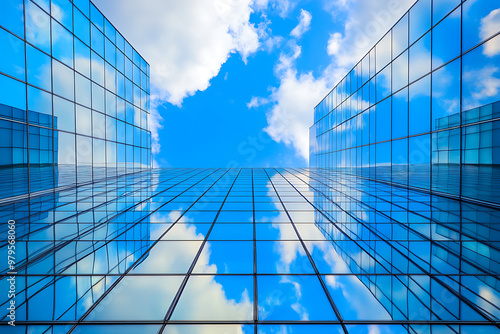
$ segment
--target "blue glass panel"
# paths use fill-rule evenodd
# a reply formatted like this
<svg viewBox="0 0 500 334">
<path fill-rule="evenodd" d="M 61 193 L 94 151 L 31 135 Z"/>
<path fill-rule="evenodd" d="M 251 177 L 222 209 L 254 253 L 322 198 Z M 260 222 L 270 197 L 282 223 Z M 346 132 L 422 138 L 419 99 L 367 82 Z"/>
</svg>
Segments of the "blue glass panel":
<svg viewBox="0 0 500 334">
<path fill-rule="evenodd" d="M 92 123 L 91 118 L 91 111 L 88 109 L 77 105 L 76 110 L 76 132 L 80 134 L 88 135 L 90 136 L 92 132 L 91 131 L 91 127 Z"/>
<path fill-rule="evenodd" d="M 431 0 L 421 0 L 416 2 L 414 6 L 410 9 L 410 15 L 409 22 L 410 20 L 409 39 L 410 45 L 412 44 L 419 38 L 424 34 L 431 28 Z"/>
<path fill-rule="evenodd" d="M 92 125 L 93 123 L 92 130 L 92 135 L 95 137 L 103 139 L 105 138 L 106 130 L 106 128 L 105 115 L 95 111 L 93 111 L 92 114 Z"/>
<path fill-rule="evenodd" d="M 105 104 L 104 99 L 105 101 L 104 89 L 98 85 L 94 83 L 92 83 L 92 108 L 103 113 L 105 112 Z"/>
<path fill-rule="evenodd" d="M 90 57 L 90 48 L 83 43 L 77 39 L 75 39 L 75 70 L 79 72 L 89 78 L 90 78 L 90 67 L 91 62 Z"/>
<path fill-rule="evenodd" d="M 106 37 L 105 42 L 105 58 L 107 62 L 114 66 L 116 66 L 116 48 L 112 42 L 108 39 Z"/>
<path fill-rule="evenodd" d="M 431 146 L 430 135 L 423 135 L 409 138 L 409 149 L 408 153 L 409 161 L 409 185 L 425 189 L 429 189 L 430 185 L 430 164 L 431 156 L 430 158 Z"/>
<path fill-rule="evenodd" d="M 24 110 L 26 109 L 26 85 L 23 83 L 0 74 L 0 87 L 3 87 L 3 91 L 0 95 L 0 104 L 19 109 Z M 25 115 L 20 118 L 25 120 Z"/>
<path fill-rule="evenodd" d="M 50 13 L 50 0 L 30 0 L 37 4 L 40 8 L 42 8 L 45 12 Z"/>
<path fill-rule="evenodd" d="M 433 25 L 437 24 L 440 20 L 441 20 L 460 4 L 461 0 L 441 0 L 437 1 L 433 1 Z"/>
<path fill-rule="evenodd" d="M 26 125 L 18 123 L 0 120 L 0 166 L 14 165 L 27 163 L 27 134 Z M 7 186 L 7 182 L 5 182 L 3 186 Z M 15 191 L 12 188 L 9 192 Z M 2 191 L 2 198 L 4 195 Z"/>
<path fill-rule="evenodd" d="M 462 111 L 468 111 L 500 100 L 500 91 L 497 84 L 500 79 L 500 72 L 498 68 L 498 64 L 500 60 L 500 48 L 498 48 L 500 37 L 499 35 L 484 44 L 463 56 L 462 61 L 462 86 L 462 99 Z"/>
<path fill-rule="evenodd" d="M 376 69 L 377 73 L 379 71 L 387 65 L 391 60 L 391 33 L 389 32 L 383 37 L 375 47 L 376 51 Z"/>
<path fill-rule="evenodd" d="M 52 163 L 53 157 L 53 147 L 52 130 L 47 129 L 33 126 L 29 126 L 29 160 L 30 164 L 47 164 Z"/>
<path fill-rule="evenodd" d="M 111 116 L 116 117 L 117 111 L 117 103 L 116 96 L 108 91 L 106 91 L 106 114 Z"/>
<path fill-rule="evenodd" d="M 50 37 L 51 39 L 50 28 L 50 19 L 49 15 L 32 2 L 28 0 L 25 5 L 26 5 L 26 40 L 32 44 L 36 46 L 45 52 L 50 54 L 51 50 Z"/>
<path fill-rule="evenodd" d="M 226 320 L 247 321 L 253 319 L 253 278 L 246 276 L 191 276 L 188 281 L 184 290 L 176 306 L 172 315 L 172 320 L 214 320 L 219 321 Z M 215 300 L 217 304 L 217 307 L 212 306 Z M 193 313 L 193 309 L 198 310 Z"/>
<path fill-rule="evenodd" d="M 401 54 L 398 58 L 393 61 L 392 66 L 392 92 L 395 92 L 408 85 L 408 52 L 404 52 L 406 53 Z"/>
<path fill-rule="evenodd" d="M 75 7 L 73 11 L 74 15 L 74 34 L 82 41 L 89 46 L 90 46 L 90 21 L 77 9 Z"/>
<path fill-rule="evenodd" d="M 434 130 L 443 129 L 460 125 L 460 60 L 457 60 L 436 71 L 432 75 L 432 129 Z"/>
<path fill-rule="evenodd" d="M 441 22 L 433 29 L 432 52 L 432 67 L 434 69 L 446 63 L 459 56 L 461 51 L 461 10 L 458 8 Z"/>
<path fill-rule="evenodd" d="M 0 45 L 2 45 L 2 51 L 0 54 L 0 71 L 11 76 L 19 79 L 23 81 L 25 80 L 25 57 L 24 42 L 20 39 L 16 37 L 8 32 L 0 28 Z"/>
<path fill-rule="evenodd" d="M 93 51 L 94 51 L 102 57 L 104 57 L 104 42 L 105 38 L 103 33 L 97 29 L 94 25 L 91 25 L 91 47 Z"/>
<path fill-rule="evenodd" d="M 85 16 L 90 17 L 90 1 L 88 0 L 73 0 L 74 5 L 82 12 Z"/>
<path fill-rule="evenodd" d="M 430 129 L 430 123 L 431 119 L 430 110 L 431 105 L 430 96 L 430 90 L 431 86 L 430 81 L 430 75 L 429 75 L 409 86 L 409 135 L 413 135 L 428 132 Z"/>
<path fill-rule="evenodd" d="M 52 81 L 51 58 L 47 55 L 32 47 L 27 44 L 27 77 L 28 83 L 44 89 L 48 91 L 52 91 Z"/>
<path fill-rule="evenodd" d="M 410 47 L 409 58 L 409 82 L 412 82 L 427 74 L 431 71 L 431 33 L 428 33 L 417 42 Z"/>
<path fill-rule="evenodd" d="M 123 36 L 117 31 L 116 38 L 116 45 L 119 50 L 123 53 L 124 53 L 125 49 L 125 41 Z"/>
<path fill-rule="evenodd" d="M 36 124 L 48 127 L 52 127 L 53 122 L 52 117 L 52 98 L 51 94 L 30 86 L 28 86 L 28 121 L 32 124 Z"/>
<path fill-rule="evenodd" d="M 109 140 L 116 141 L 116 119 L 108 116 L 106 118 L 106 139 Z"/>
<path fill-rule="evenodd" d="M 74 103 L 58 97 L 54 96 L 53 101 L 54 126 L 55 129 L 57 129 L 74 132 L 75 130 L 75 108 Z"/>
<path fill-rule="evenodd" d="M 92 144 L 92 138 L 78 135 L 76 137 L 76 155 L 77 165 L 82 166 L 92 166 L 92 157 L 93 153 Z M 77 110 L 77 131 L 79 127 L 78 118 L 78 107 Z M 90 119 L 88 119 L 88 120 L 90 124 Z"/>
<path fill-rule="evenodd" d="M 478 1 L 467 1 L 462 5 L 463 9 L 463 21 L 462 52 L 465 52 L 498 32 L 498 9 L 500 9 L 500 5 L 495 1 L 482 0 Z"/>
<path fill-rule="evenodd" d="M 384 70 L 377 74 L 376 79 L 376 87 L 377 103 L 391 94 L 391 66 L 387 66 Z"/>
<path fill-rule="evenodd" d="M 116 30 L 112 24 L 105 18 L 104 17 L 104 22 L 105 30 L 104 28 L 105 36 L 113 43 L 117 42 L 116 41 Z"/>
<path fill-rule="evenodd" d="M 152 277 L 145 276 L 141 277 L 128 277 L 122 280 L 117 286 L 117 288 L 126 290 L 126 293 L 118 293 L 119 289 L 107 295 L 103 301 L 108 306 L 103 310 L 95 310 L 89 315 L 96 320 L 154 320 L 164 317 L 175 295 L 177 289 L 182 281 L 182 277 L 168 277 L 164 276 Z M 147 308 L 140 312 L 133 310 L 133 305 L 137 302 L 138 298 L 145 298 L 152 301 L 156 301 Z"/>
<path fill-rule="evenodd" d="M 125 72 L 125 57 L 124 55 L 121 51 L 117 51 L 116 54 L 116 66 L 117 70 L 121 72 L 123 75 Z"/>
<path fill-rule="evenodd" d="M 336 316 L 316 276 L 262 276 L 258 278 L 258 287 L 259 319 L 266 320 L 299 320 L 304 319 L 304 313 L 308 315 L 307 320 L 335 320 Z"/>
<path fill-rule="evenodd" d="M 85 77 L 81 76 L 80 74 L 76 73 L 75 76 L 75 82 L 76 102 L 90 108 L 91 106 L 91 84 L 90 80 Z"/>
<path fill-rule="evenodd" d="M 73 35 L 67 30 L 62 26 L 54 20 L 52 20 L 52 55 L 58 60 L 72 68 L 73 66 Z"/>
<path fill-rule="evenodd" d="M 73 31 L 73 7 L 70 1 L 64 0 L 51 0 L 51 16 L 64 26 L 64 27 L 70 31 Z"/>
<path fill-rule="evenodd" d="M 113 92 L 114 93 L 116 93 L 116 71 L 114 67 L 107 63 L 105 63 L 105 85 L 106 89 Z"/>
<path fill-rule="evenodd" d="M 53 85 L 53 93 L 68 99 L 70 100 L 74 100 L 74 84 L 75 80 L 74 75 L 74 71 L 70 68 L 54 59 L 52 63 Z"/>
<path fill-rule="evenodd" d="M 5 28 L 17 35 L 24 38 L 24 17 L 23 0 L 11 0 L 7 1 L 0 1 L 0 25 Z"/>
<path fill-rule="evenodd" d="M 90 7 L 90 15 L 91 21 L 100 31 L 104 32 L 104 18 L 103 16 L 97 8 L 91 2 Z"/>
<path fill-rule="evenodd" d="M 101 85 L 104 86 L 105 70 L 104 59 L 99 56 L 94 52 L 92 50 L 91 54 L 92 58 L 92 80 Z"/>
<path fill-rule="evenodd" d="M 376 105 L 376 140 L 377 142 L 389 140 L 391 139 L 391 98 L 389 97 Z"/>
</svg>

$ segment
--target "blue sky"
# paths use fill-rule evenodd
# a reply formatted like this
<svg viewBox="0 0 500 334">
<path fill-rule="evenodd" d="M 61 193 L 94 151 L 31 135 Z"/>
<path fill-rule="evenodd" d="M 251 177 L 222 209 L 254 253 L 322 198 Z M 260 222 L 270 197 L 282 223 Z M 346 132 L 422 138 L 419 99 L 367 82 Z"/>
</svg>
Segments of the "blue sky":
<svg viewBox="0 0 500 334">
<path fill-rule="evenodd" d="M 150 120 L 154 139 L 153 146 L 155 165 L 162 167 L 239 167 L 308 166 L 308 130 L 313 121 L 313 107 L 397 20 L 415 1 L 331 0 L 166 0 L 141 1 L 133 0 L 96 0 L 95 3 L 151 65 L 152 97 L 152 116 Z"/>
</svg>

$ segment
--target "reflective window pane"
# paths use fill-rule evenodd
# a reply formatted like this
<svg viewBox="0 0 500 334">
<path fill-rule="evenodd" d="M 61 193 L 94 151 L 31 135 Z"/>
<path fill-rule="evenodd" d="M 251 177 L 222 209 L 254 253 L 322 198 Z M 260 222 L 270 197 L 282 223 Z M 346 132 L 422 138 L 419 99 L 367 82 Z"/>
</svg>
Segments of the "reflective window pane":
<svg viewBox="0 0 500 334">
<path fill-rule="evenodd" d="M 24 44 L 22 40 L 18 38 L 6 31 L 0 28 L 0 43 L 3 49 L 0 55 L 0 71 L 8 75 L 16 78 L 23 81 L 25 80 L 25 55 Z"/>
</svg>

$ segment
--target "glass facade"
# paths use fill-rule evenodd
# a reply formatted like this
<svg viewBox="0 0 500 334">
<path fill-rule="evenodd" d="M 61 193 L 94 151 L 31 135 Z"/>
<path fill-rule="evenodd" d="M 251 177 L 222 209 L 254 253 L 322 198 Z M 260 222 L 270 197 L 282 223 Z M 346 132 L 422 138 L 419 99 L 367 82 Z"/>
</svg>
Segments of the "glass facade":
<svg viewBox="0 0 500 334">
<path fill-rule="evenodd" d="M 365 180 L 375 180 L 434 193 L 445 194 L 454 198 L 465 198 L 496 204 L 500 203 L 500 27 L 498 20 L 500 5 L 498 1 L 482 0 L 419 0 L 315 108 L 313 125 L 310 130 L 310 167 L 329 169 Z"/>
<path fill-rule="evenodd" d="M 89 0 L 4 0 L 0 2 L 0 136 L 0 258 L 0 333 L 80 334 L 84 333 L 233 334 L 343 333 L 348 334 L 500 334 L 500 180 L 498 172 L 500 163 L 500 6 L 496 0 L 419 0 L 315 109 L 315 122 L 311 129 L 311 168 L 221 169 L 151 169 L 151 137 L 148 128 L 149 102 L 149 66 Z"/>
<path fill-rule="evenodd" d="M 428 196 L 420 192 L 337 172 L 314 169 L 151 169 L 54 191 L 49 194 L 2 202 L 0 211 L 3 221 L 14 219 L 16 228 L 16 328 L 8 328 L 8 293 L 0 294 L 1 323 L 0 332 L 33 333 L 278 333 L 500 333 L 500 262 L 500 209 L 439 196 Z M 0 278 L 0 290 L 8 291 L 10 283 L 5 275 Z M 3 241 L 0 250 L 1 258 L 7 259 L 7 244 Z M 8 235 L 8 224 L 1 224 L 0 233 Z M 1 262 L 2 273 L 9 271 L 6 262 Z"/>
<path fill-rule="evenodd" d="M 0 2 L 0 88 L 0 178 L 6 180 L 0 192 L 0 198 L 25 194 L 117 175 L 136 169 L 151 167 L 151 141 L 148 126 L 149 104 L 149 65 L 89 0 L 6 0 Z M 11 181 L 14 177 L 28 181 L 19 187 Z"/>
</svg>

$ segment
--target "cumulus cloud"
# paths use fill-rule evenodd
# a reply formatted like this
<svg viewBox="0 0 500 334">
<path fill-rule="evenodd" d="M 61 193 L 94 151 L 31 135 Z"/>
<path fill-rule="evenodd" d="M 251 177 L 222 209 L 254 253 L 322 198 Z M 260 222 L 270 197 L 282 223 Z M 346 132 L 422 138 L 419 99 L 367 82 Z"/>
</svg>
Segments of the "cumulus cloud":
<svg viewBox="0 0 500 334">
<path fill-rule="evenodd" d="M 290 35 L 296 38 L 299 38 L 306 32 L 310 29 L 311 19 L 312 21 L 312 15 L 307 11 L 303 9 L 301 9 L 299 20 L 299 24 L 291 31 Z"/>
<path fill-rule="evenodd" d="M 151 112 L 149 123 L 152 134 L 152 151 L 154 155 L 160 152 L 159 131 L 162 127 L 162 118 L 157 109 L 165 101 L 179 106 L 186 97 L 194 95 L 198 91 L 205 91 L 210 85 L 210 80 L 218 74 L 222 66 L 233 53 L 239 53 L 245 63 L 249 57 L 262 47 L 269 50 L 280 44 L 281 38 L 272 35 L 268 22 L 262 22 L 257 26 L 250 22 L 250 16 L 256 9 L 265 8 L 270 5 L 268 1 L 238 0 L 196 0 L 174 1 L 151 0 L 140 2 L 133 0 L 95 0 L 96 4 L 115 25 L 118 29 L 151 65 Z M 286 12 L 289 6 L 287 0 L 271 1 L 274 6 Z"/>
<path fill-rule="evenodd" d="M 254 108 L 265 105 L 270 105 L 266 113 L 267 122 L 267 126 L 264 130 L 270 135 L 272 139 L 279 143 L 283 143 L 294 148 L 298 156 L 302 157 L 306 161 L 308 161 L 309 151 L 309 141 L 308 130 L 313 121 L 313 107 L 325 94 L 328 90 L 329 81 L 323 77 L 317 79 L 311 72 L 303 73 L 299 73 L 295 67 L 295 63 L 301 54 L 301 48 L 295 41 L 291 41 L 288 45 L 289 53 L 282 52 L 275 67 L 275 71 L 280 81 L 279 87 L 273 88 L 270 96 L 266 97 L 253 97 L 247 105 L 248 108 Z"/>
<path fill-rule="evenodd" d="M 250 102 L 248 103 L 247 104 L 248 109 L 256 108 L 260 106 L 268 104 L 270 102 L 269 99 L 261 97 L 252 97 Z"/>
<path fill-rule="evenodd" d="M 152 154 L 158 154 L 161 148 L 159 136 L 159 130 L 163 128 L 162 123 L 163 119 L 158 110 L 159 105 L 163 103 L 157 96 L 153 96 L 151 100 L 151 108 L 150 113 L 148 116 L 148 125 L 151 132 L 151 148 Z"/>
<path fill-rule="evenodd" d="M 283 18 L 287 16 L 293 9 L 296 5 L 296 1 L 292 0 L 254 0 L 254 8 L 258 10 L 270 9 L 275 11 Z"/>
<path fill-rule="evenodd" d="M 480 106 L 490 101 L 492 97 L 498 96 L 500 93 L 500 68 L 489 64 L 479 69 L 465 69 L 463 75 L 464 84 L 468 91 L 464 99 L 464 109 L 472 109 Z"/>
<path fill-rule="evenodd" d="M 183 276 L 173 276 L 169 277 L 161 276 L 128 276 L 119 283 L 89 316 L 89 319 L 100 320 L 162 319 L 171 303 L 182 281 Z M 251 319 L 253 312 L 253 305 L 250 299 L 248 290 L 242 290 L 239 300 L 229 298 L 224 286 L 212 276 L 190 278 L 187 287 L 193 293 L 183 293 L 175 310 L 173 316 L 177 320 L 186 320 L 195 315 L 205 319 L 237 319 L 246 320 Z M 192 261 L 201 243 L 203 236 L 197 232 L 195 226 L 189 223 L 189 218 L 182 217 L 175 226 L 174 239 L 193 240 L 198 241 L 183 242 L 180 246 L 178 241 L 161 241 L 154 246 L 146 259 L 133 269 L 133 273 L 182 272 L 188 270 L 184 267 Z M 167 215 L 155 215 L 153 220 L 157 223 L 169 223 L 176 220 L 180 216 L 181 210 L 175 210 Z M 210 260 L 210 251 L 202 253 L 196 264 L 206 269 L 202 272 L 208 272 L 211 267 Z M 199 327 L 192 329 L 191 333 L 220 333 L 220 328 Z M 241 325 L 224 328 L 227 333 L 236 334 L 244 333 Z M 139 301 L 142 311 L 138 314 L 136 306 Z M 92 304 L 92 296 L 88 296 L 88 303 Z M 169 243 L 178 243 L 169 248 Z M 165 236 L 170 236 L 171 229 Z M 208 243 L 205 247 L 211 247 Z"/>
<path fill-rule="evenodd" d="M 209 85 L 212 78 L 218 74 L 222 64 L 227 60 L 231 53 L 238 52 L 244 60 L 259 49 L 259 39 L 257 28 L 249 20 L 252 10 L 252 0 L 220 0 L 208 1 L 202 0 L 170 1 L 152 0 L 140 2 L 133 0 L 97 0 L 96 4 L 127 38 L 141 53 L 151 65 L 152 83 L 155 91 L 161 98 L 179 106 L 184 98 L 206 89 Z"/>
<path fill-rule="evenodd" d="M 330 37 L 328 41 L 327 50 L 328 55 L 332 56 L 338 53 L 340 53 L 339 52 L 341 48 L 342 34 L 338 32 L 336 32 L 331 34 L 330 33 Z"/>
<path fill-rule="evenodd" d="M 293 147 L 298 155 L 308 162 L 309 154 L 309 128 L 313 122 L 313 108 L 324 96 L 369 50 L 396 22 L 416 0 L 410 0 L 382 2 L 367 0 L 328 0 L 325 7 L 337 19 L 344 17 L 343 21 L 344 31 L 332 31 L 325 50 L 332 60 L 319 75 L 314 76 L 312 72 L 302 72 L 297 69 L 295 64 L 297 59 L 301 54 L 301 48 L 296 41 L 301 34 L 297 25 L 297 33 L 291 33 L 292 40 L 288 44 L 290 53 L 282 53 L 275 67 L 275 71 L 280 83 L 278 87 L 273 89 L 271 95 L 267 98 L 270 104 L 267 114 L 268 126 L 264 129 L 275 141 L 284 143 Z M 248 107 L 257 107 L 259 99 L 254 98 L 248 103 Z"/>
<path fill-rule="evenodd" d="M 354 275 L 344 275 L 340 276 L 326 275 L 325 282 L 328 286 L 337 305 L 342 308 L 342 313 L 352 315 L 357 318 L 376 320 L 390 320 L 390 316 L 381 304 L 359 278 Z M 349 267 L 340 254 L 336 251 L 335 242 L 327 239 L 316 224 L 314 211 L 305 211 L 301 212 L 293 212 L 293 221 L 301 221 L 296 226 L 310 254 L 316 254 L 317 258 L 321 257 L 330 269 L 330 272 L 343 274 L 352 273 Z M 278 246 L 276 248 L 280 256 L 276 265 L 279 272 L 288 272 L 290 265 L 301 257 L 306 257 L 300 243 L 292 243 L 286 240 L 293 239 L 294 235 L 291 235 L 285 224 L 276 224 L 271 225 L 280 231 L 280 240 L 275 241 Z M 295 302 L 291 304 L 292 309 L 304 319 L 308 317 L 307 309 L 302 304 L 302 288 L 300 281 L 296 281 L 289 277 L 284 277 L 279 283 L 293 284 L 295 293 Z M 274 190 L 272 183 L 276 184 L 283 180 L 282 175 L 276 174 L 271 178 L 272 182 L 268 182 L 268 196 L 274 196 Z M 287 220 L 287 215 L 283 213 L 274 219 L 275 222 L 282 222 Z M 312 199 L 315 195 L 313 190 L 303 190 L 303 195 Z M 347 254 L 354 259 L 361 259 L 362 253 L 352 254 Z M 293 179 L 296 177 L 287 173 L 286 179 Z M 340 201 L 342 196 L 338 195 L 334 200 Z M 361 193 L 352 195 L 362 196 Z M 276 208 L 280 209 L 277 204 Z"/>
<path fill-rule="evenodd" d="M 490 37 L 494 35 L 500 31 L 500 8 L 492 11 L 485 17 L 481 19 L 480 32 L 480 38 L 485 39 Z M 483 50 L 484 55 L 491 57 L 495 56 L 500 54 L 500 38 L 496 38 L 484 45 Z"/>
<path fill-rule="evenodd" d="M 333 56 L 333 62 L 340 68 L 352 66 L 364 56 L 369 50 L 397 21 L 410 7 L 417 0 L 391 0 L 387 2 L 364 0 L 337 0 L 331 2 L 332 15 L 337 15 L 339 10 L 344 12 L 347 18 L 345 21 L 345 27 L 343 32 L 335 32 L 332 34 L 328 44 L 328 54 Z"/>
<path fill-rule="evenodd" d="M 309 141 L 308 130 L 313 121 L 313 108 L 318 101 L 323 97 L 328 90 L 327 81 L 323 78 L 316 79 L 311 72 L 299 74 L 296 69 L 291 67 L 283 71 L 280 77 L 280 86 L 274 90 L 270 97 L 274 104 L 272 108 L 266 114 L 268 126 L 264 130 L 277 142 L 281 142 L 293 146 L 298 155 L 302 157 L 307 161 L 309 153 Z"/>
</svg>

